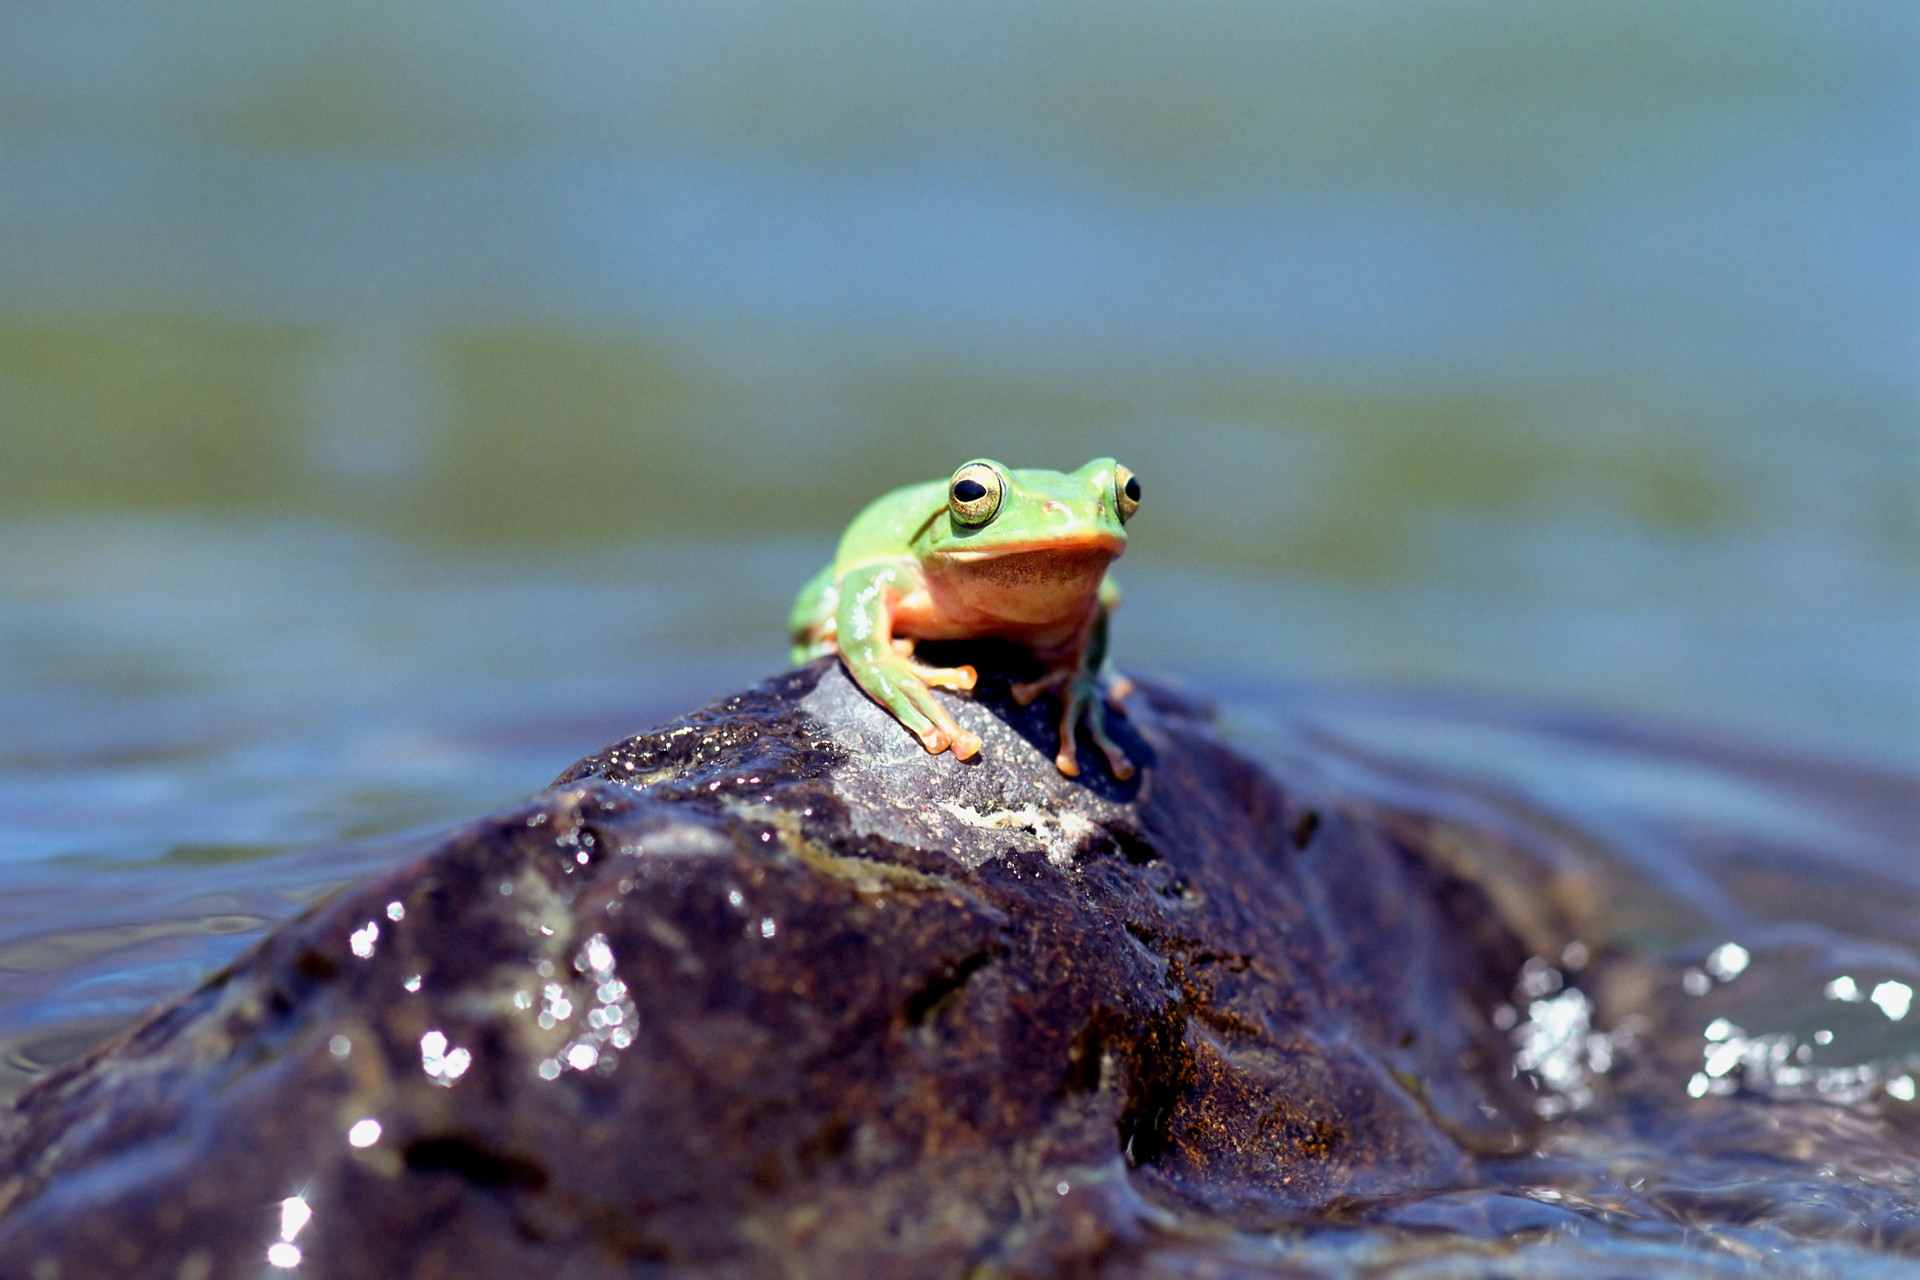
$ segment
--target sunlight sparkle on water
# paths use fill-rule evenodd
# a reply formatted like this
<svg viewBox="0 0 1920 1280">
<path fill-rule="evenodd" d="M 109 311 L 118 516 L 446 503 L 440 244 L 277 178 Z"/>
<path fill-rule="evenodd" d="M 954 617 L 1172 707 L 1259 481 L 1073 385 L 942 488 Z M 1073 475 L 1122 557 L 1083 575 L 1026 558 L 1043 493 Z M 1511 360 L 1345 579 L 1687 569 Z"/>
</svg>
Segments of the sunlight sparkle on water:
<svg viewBox="0 0 1920 1280">
<path fill-rule="evenodd" d="M 599 1066 L 603 1071 L 613 1068 L 616 1052 L 632 1045 L 638 1014 L 625 982 L 616 975 L 617 958 L 604 934 L 596 933 L 585 943 L 573 961 L 573 968 L 593 984 L 592 993 L 597 1003 L 585 1012 L 586 1031 L 554 1058 L 541 1063 L 539 1071 L 543 1079 L 557 1078 L 560 1062 L 580 1072 Z M 547 1005 L 537 1021 L 544 1030 L 573 1013 L 573 1006 L 558 983 L 547 986 Z"/>
<path fill-rule="evenodd" d="M 1876 984 L 1868 998 L 1883 1011 L 1888 1019 L 1898 1022 L 1906 1016 L 1912 1004 L 1913 994 L 1912 987 L 1905 983 L 1890 980 Z"/>
<path fill-rule="evenodd" d="M 1719 982 L 1728 982 L 1740 975 L 1750 964 L 1750 954 L 1745 948 L 1734 942 L 1727 942 L 1716 948 L 1707 958 L 1704 966 L 1707 973 Z"/>
<path fill-rule="evenodd" d="M 1510 1004 L 1496 1009 L 1495 1024 L 1508 1028 L 1515 1048 L 1514 1065 L 1535 1078 L 1543 1091 L 1535 1106 L 1547 1119 L 1587 1106 L 1594 1100 L 1592 1077 L 1605 1075 L 1630 1038 L 1623 1030 L 1620 1037 L 1592 1028 L 1593 1002 L 1581 989 L 1565 986 L 1564 974 L 1537 956 L 1524 964 L 1516 986 L 1516 1003 L 1524 1001 L 1526 1020 L 1515 1025 L 1517 1013 Z"/>
<path fill-rule="evenodd" d="M 312 1218 L 313 1212 L 304 1196 L 296 1195 L 283 1199 L 280 1204 L 280 1241 L 269 1246 L 266 1257 L 269 1264 L 275 1268 L 289 1269 L 299 1266 L 302 1260 L 302 1251 L 291 1242 Z"/>
<path fill-rule="evenodd" d="M 420 1042 L 423 1070 L 435 1084 L 449 1088 L 471 1066 L 471 1052 L 463 1047 L 449 1047 L 448 1039 L 442 1031 L 435 1029 L 424 1034 Z"/>
<path fill-rule="evenodd" d="M 280 1208 L 280 1233 L 283 1240 L 291 1241 L 311 1219 L 313 1215 L 311 1208 L 303 1196 L 292 1196 L 282 1200 Z"/>
</svg>

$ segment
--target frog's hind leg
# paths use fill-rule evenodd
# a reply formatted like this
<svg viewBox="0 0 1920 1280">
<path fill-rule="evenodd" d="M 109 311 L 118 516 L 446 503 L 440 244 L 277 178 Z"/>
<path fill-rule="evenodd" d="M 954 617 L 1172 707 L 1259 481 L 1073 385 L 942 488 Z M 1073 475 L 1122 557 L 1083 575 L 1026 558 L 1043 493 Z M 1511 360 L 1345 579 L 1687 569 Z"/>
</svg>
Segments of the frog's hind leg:
<svg viewBox="0 0 1920 1280">
<path fill-rule="evenodd" d="M 1058 690 L 1062 709 L 1059 725 L 1059 748 L 1055 758 L 1056 767 L 1065 776 L 1074 777 L 1079 775 L 1076 735 L 1079 715 L 1085 704 L 1079 667 L 1084 655 L 1083 649 L 1061 658 L 1057 657 L 1050 669 L 1035 680 L 1011 685 L 1010 692 L 1016 703 L 1022 706 L 1030 705 L 1043 694 Z"/>
<path fill-rule="evenodd" d="M 1080 773 L 1077 757 L 1077 729 L 1083 713 L 1093 742 L 1105 758 L 1114 777 L 1121 782 L 1130 779 L 1136 771 L 1122 748 L 1113 740 L 1107 728 L 1108 699 L 1117 704 L 1133 691 L 1133 682 L 1116 675 L 1104 688 L 1102 680 L 1072 666 L 1061 665 L 1033 681 L 1014 685 L 1011 692 L 1016 702 L 1025 707 L 1043 694 L 1058 689 L 1062 708 L 1059 726 L 1059 749 L 1054 762 L 1061 773 L 1072 778 Z"/>
<path fill-rule="evenodd" d="M 1091 738 L 1106 760 L 1113 777 L 1124 782 L 1134 777 L 1135 769 L 1122 748 L 1112 739 L 1107 726 L 1107 696 L 1097 679 L 1082 675 L 1071 679 L 1061 697 L 1060 746 L 1055 762 L 1061 773 L 1072 778 L 1078 775 L 1076 731 L 1080 718 L 1084 714 Z"/>
<path fill-rule="evenodd" d="M 1114 779 L 1124 782 L 1134 777 L 1135 769 L 1123 751 L 1112 739 L 1108 731 L 1106 721 L 1107 711 L 1106 698 L 1096 692 L 1087 705 L 1088 726 L 1095 743 L 1105 757 Z M 1114 690 L 1116 699 L 1131 691 L 1131 682 L 1126 682 L 1125 692 Z"/>
<path fill-rule="evenodd" d="M 790 662 L 798 666 L 814 658 L 838 652 L 836 617 L 839 592 L 832 573 L 832 566 L 828 565 L 805 584 L 798 594 L 789 616 Z"/>
<path fill-rule="evenodd" d="M 790 663 L 796 667 L 819 657 L 835 655 L 839 652 L 832 619 L 828 619 L 824 627 L 810 638 L 803 636 L 796 638 L 790 649 Z"/>
</svg>

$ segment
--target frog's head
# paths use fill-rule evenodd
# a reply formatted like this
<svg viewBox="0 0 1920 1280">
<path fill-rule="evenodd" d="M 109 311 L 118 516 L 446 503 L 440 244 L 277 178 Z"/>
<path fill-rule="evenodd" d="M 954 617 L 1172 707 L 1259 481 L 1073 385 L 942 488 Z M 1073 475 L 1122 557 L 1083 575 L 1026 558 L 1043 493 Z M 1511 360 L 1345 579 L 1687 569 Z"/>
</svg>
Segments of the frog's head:
<svg viewBox="0 0 1920 1280">
<path fill-rule="evenodd" d="M 1111 561 L 1123 554 L 1127 539 L 1125 525 L 1139 505 L 1140 484 L 1130 471 L 1110 458 L 1100 458 L 1068 473 L 1032 469 L 1014 470 L 988 458 L 970 461 L 955 471 L 947 487 L 947 509 L 927 527 L 926 558 L 928 568 L 980 610 L 1011 620 L 1042 622 L 1089 606 Z"/>
</svg>

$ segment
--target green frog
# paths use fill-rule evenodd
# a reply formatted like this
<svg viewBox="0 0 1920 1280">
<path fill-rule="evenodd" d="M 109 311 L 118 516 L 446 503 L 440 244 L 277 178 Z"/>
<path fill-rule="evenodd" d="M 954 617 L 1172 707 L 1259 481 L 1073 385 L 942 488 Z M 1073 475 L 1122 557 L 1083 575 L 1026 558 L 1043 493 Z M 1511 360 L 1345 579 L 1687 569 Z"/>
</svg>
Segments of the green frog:
<svg viewBox="0 0 1920 1280">
<path fill-rule="evenodd" d="M 1044 666 L 1042 675 L 1011 690 L 1021 706 L 1057 689 L 1062 704 L 1056 765 L 1064 775 L 1077 776 L 1076 727 L 1082 718 L 1117 780 L 1132 778 L 1135 768 L 1107 731 L 1107 700 L 1121 701 L 1131 688 L 1122 677 L 1105 681 L 1108 619 L 1120 596 L 1106 569 L 1126 549 L 1126 527 L 1142 496 L 1138 478 L 1111 458 L 1099 458 L 1070 473 L 1009 467 L 989 459 L 970 460 L 945 480 L 905 486 L 876 499 L 847 527 L 832 561 L 801 589 L 790 618 L 794 662 L 837 653 L 856 682 L 935 754 L 949 749 L 962 760 L 978 753 L 981 739 L 958 724 L 931 689 L 972 690 L 978 678 L 973 666 L 936 667 L 916 659 L 915 642 L 999 637 L 1027 646 Z"/>
</svg>

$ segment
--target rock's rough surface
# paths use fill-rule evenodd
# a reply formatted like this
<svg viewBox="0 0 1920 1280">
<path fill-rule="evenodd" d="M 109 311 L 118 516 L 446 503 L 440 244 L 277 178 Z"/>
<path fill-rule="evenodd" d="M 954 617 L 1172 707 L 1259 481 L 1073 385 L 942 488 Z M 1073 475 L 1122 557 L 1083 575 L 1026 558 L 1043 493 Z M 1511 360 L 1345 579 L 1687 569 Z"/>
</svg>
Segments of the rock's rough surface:
<svg viewBox="0 0 1920 1280">
<path fill-rule="evenodd" d="M 1470 1157 L 1523 1146 L 1533 1110 L 1512 1083 L 1507 1038 L 1489 1022 L 1531 946 L 1559 945 L 1550 913 L 1510 926 L 1485 893 L 1429 855 L 1420 826 L 1301 796 L 1219 743 L 1198 710 L 1163 692 L 1138 695 L 1120 731 L 1143 776 L 1121 787 L 1090 756 L 1079 782 L 1053 769 L 1049 707 L 1014 708 L 996 675 L 958 713 L 986 742 L 977 762 L 928 756 L 831 663 L 815 663 L 581 762 L 538 798 L 460 830 L 428 857 L 352 889 L 281 930 L 230 972 L 32 1090 L 0 1128 L 0 1275 L 30 1277 L 250 1278 L 297 1258 L 301 1277 L 906 1276 L 1128 1274 L 1157 1251 L 1358 1197 L 1472 1182 Z"/>
</svg>

